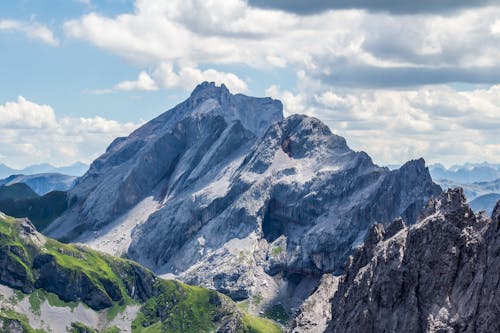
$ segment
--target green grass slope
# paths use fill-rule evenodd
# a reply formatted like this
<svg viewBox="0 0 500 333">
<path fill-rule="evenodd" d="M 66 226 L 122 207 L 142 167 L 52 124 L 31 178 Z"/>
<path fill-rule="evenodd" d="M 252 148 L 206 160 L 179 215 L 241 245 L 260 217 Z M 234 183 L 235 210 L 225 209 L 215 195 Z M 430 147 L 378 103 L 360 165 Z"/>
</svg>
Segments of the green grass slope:
<svg viewBox="0 0 500 333">
<path fill-rule="evenodd" d="M 29 302 L 35 311 L 40 308 L 40 304 L 52 294 L 57 295 L 58 300 L 69 306 L 80 302 L 95 310 L 108 310 L 108 316 L 112 317 L 130 304 L 140 304 L 140 310 L 132 325 L 132 332 L 263 332 L 281 332 L 280 327 L 270 320 L 253 317 L 240 310 L 231 299 L 214 291 L 186 285 L 176 281 L 160 279 L 148 270 L 134 262 L 110 256 L 84 247 L 71 244 L 63 244 L 39 234 L 28 220 L 17 219 L 0 214 L 0 283 L 30 295 Z M 11 312 L 9 319 L 3 319 L 7 314 L 2 313 L 3 325 L 28 325 L 24 317 Z M 77 332 L 98 332 L 90 328 L 86 328 L 76 322 L 70 330 Z M 37 332 L 26 326 L 25 332 Z M 105 332 L 113 332 L 112 327 Z"/>
</svg>

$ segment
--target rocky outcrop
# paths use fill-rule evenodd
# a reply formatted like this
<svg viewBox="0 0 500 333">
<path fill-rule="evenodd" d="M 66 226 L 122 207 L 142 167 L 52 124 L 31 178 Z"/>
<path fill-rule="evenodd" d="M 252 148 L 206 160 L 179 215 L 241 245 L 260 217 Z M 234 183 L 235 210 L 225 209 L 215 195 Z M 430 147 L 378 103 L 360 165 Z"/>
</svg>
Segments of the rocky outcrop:
<svg viewBox="0 0 500 333">
<path fill-rule="evenodd" d="M 333 318 L 325 332 L 500 332 L 500 291 L 499 287 L 500 265 L 500 204 L 491 219 L 483 212 L 475 214 L 468 206 L 461 188 L 442 193 L 438 199 L 431 199 L 417 225 L 407 226 L 398 219 L 386 228 L 379 224 L 373 225 L 363 245 L 347 261 L 344 275 L 331 302 Z"/>
<path fill-rule="evenodd" d="M 62 266 L 56 262 L 56 258 L 50 254 L 41 254 L 34 258 L 33 269 L 37 270 L 38 278 L 34 286 L 56 294 L 65 302 L 78 301 L 82 301 L 90 307 L 97 310 L 106 308 L 112 306 L 114 301 L 119 301 L 123 299 L 119 286 L 114 282 L 108 279 L 102 278 L 97 281 L 94 280 L 82 270 Z"/>
<path fill-rule="evenodd" d="M 281 332 L 276 324 L 251 316 L 244 312 L 229 298 L 212 290 L 189 286 L 177 281 L 161 279 L 134 262 L 109 256 L 82 246 L 63 244 L 40 235 L 29 221 L 11 218 L 0 212 L 0 253 L 4 254 L 0 263 L 0 288 L 2 292 L 0 299 L 0 332 L 34 332 L 33 327 L 57 331 L 114 332 L 117 328 L 107 330 L 108 326 L 119 325 L 127 331 L 153 330 L 171 332 L 254 332 L 264 330 L 272 332 Z M 62 313 L 66 313 L 65 324 L 52 322 L 61 319 Z M 60 311 L 50 311 L 55 307 L 67 308 Z M 52 304 L 54 295 L 48 293 L 56 294 L 57 305 Z M 24 293 L 16 293 L 14 289 L 20 290 Z M 76 322 L 82 319 L 86 324 Z M 115 320 L 120 315 L 121 319 Z"/>
<path fill-rule="evenodd" d="M 314 292 L 303 302 L 293 320 L 291 333 L 323 333 L 332 318 L 332 313 L 331 300 L 335 294 L 338 287 L 339 277 L 331 274 L 325 274 Z"/>
</svg>

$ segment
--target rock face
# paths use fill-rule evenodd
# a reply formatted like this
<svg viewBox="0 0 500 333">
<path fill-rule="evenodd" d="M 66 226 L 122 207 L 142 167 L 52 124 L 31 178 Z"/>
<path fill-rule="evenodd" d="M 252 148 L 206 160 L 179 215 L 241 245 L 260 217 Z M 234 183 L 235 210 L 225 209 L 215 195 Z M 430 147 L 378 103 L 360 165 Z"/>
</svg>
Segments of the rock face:
<svg viewBox="0 0 500 333">
<path fill-rule="evenodd" d="M 70 326 L 82 329 L 86 332 L 96 332 L 95 327 L 103 332 L 114 331 L 105 329 L 120 324 L 119 331 L 204 332 L 259 332 L 263 329 L 270 332 L 282 332 L 277 325 L 251 316 L 239 309 L 237 305 L 227 297 L 211 290 L 186 285 L 176 281 L 158 278 L 150 271 L 131 261 L 117 258 L 95 251 L 83 246 L 63 244 L 39 234 L 29 220 L 12 218 L 0 213 L 0 316 L 0 332 L 35 332 L 30 326 L 56 332 L 70 331 Z M 48 292 L 56 294 L 59 299 L 57 307 L 47 302 Z M 84 321 L 93 327 L 86 327 L 80 320 Z M 50 311 L 51 306 L 60 310 Z M 117 315 L 123 318 L 115 321 Z M 23 291 L 15 294 L 15 289 Z"/>
<path fill-rule="evenodd" d="M 442 193 L 437 200 L 431 200 L 418 223 L 408 227 L 400 220 L 396 220 L 386 228 L 379 224 L 373 225 L 363 245 L 347 260 L 346 271 L 331 302 L 333 318 L 325 332 L 500 332 L 500 202 L 491 219 L 483 212 L 476 214 L 468 207 L 461 188 Z"/>
<path fill-rule="evenodd" d="M 314 292 L 304 301 L 293 321 L 292 325 L 293 329 L 290 331 L 293 333 L 323 333 L 328 325 L 332 318 L 332 308 L 330 303 L 338 288 L 339 277 L 331 274 L 325 274 Z"/>
<path fill-rule="evenodd" d="M 86 243 L 93 247 L 115 254 L 124 253 L 160 274 L 173 274 L 184 281 L 217 289 L 236 299 L 244 299 L 252 295 L 272 299 L 292 281 L 299 282 L 303 276 L 316 276 L 339 269 L 354 245 L 360 243 L 371 224 L 401 216 L 412 224 L 429 197 L 440 193 L 440 188 L 433 183 L 423 160 L 415 160 L 394 171 L 376 166 L 365 152 L 353 152 L 347 145 L 345 139 L 333 134 L 319 119 L 298 115 L 283 119 L 281 102 L 267 98 L 256 98 L 230 94 L 226 88 L 204 83 L 197 87 L 189 99 L 135 131 L 129 137 L 116 139 L 69 193 L 72 208 L 45 231 L 52 236 Z"/>
</svg>

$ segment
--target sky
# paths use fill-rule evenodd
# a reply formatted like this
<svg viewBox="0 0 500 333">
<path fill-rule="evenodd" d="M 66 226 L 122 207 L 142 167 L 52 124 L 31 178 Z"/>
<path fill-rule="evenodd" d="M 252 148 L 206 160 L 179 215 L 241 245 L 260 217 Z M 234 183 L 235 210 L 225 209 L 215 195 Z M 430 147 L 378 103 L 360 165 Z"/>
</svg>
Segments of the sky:
<svg viewBox="0 0 500 333">
<path fill-rule="evenodd" d="M 48 162 L 58 166 L 80 161 L 88 163 L 100 155 L 115 137 L 126 135 L 142 124 L 184 100 L 199 82 L 208 81 L 225 84 L 234 93 L 277 98 L 283 101 L 285 115 L 300 113 L 317 117 L 328 125 L 334 133 L 344 136 L 353 150 L 365 150 L 378 165 L 397 164 L 423 156 L 429 164 L 440 163 L 447 165 L 486 161 L 500 164 L 500 3 L 492 0 L 328 0 L 176 0 L 162 1 L 140 0 L 0 0 L 0 163 L 19 168 L 29 165 Z"/>
</svg>

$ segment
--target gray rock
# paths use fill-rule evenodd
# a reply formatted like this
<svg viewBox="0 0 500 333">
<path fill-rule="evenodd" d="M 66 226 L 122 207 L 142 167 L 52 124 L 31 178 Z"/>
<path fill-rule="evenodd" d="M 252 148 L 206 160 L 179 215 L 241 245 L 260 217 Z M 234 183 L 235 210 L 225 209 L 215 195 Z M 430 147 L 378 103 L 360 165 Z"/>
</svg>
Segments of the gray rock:
<svg viewBox="0 0 500 333">
<path fill-rule="evenodd" d="M 138 129 L 128 137 L 116 139 L 102 156 L 95 161 L 69 194 L 74 206 L 46 230 L 49 235 L 92 244 L 93 239 L 118 223 L 128 224 L 121 219 L 145 198 L 153 196 L 158 206 L 141 221 L 132 220 L 129 229 L 130 242 L 125 244 L 127 255 L 161 274 L 172 274 L 187 282 L 217 289 L 236 299 L 257 295 L 263 299 L 262 306 L 268 301 L 279 300 L 278 294 L 292 285 L 300 285 L 300 277 L 321 277 L 324 273 L 338 271 L 354 246 L 361 242 L 371 224 L 400 217 L 412 224 L 429 197 L 440 193 L 440 188 L 433 183 L 422 159 L 408 162 L 398 170 L 390 171 L 374 164 L 366 153 L 352 151 L 347 145 L 345 139 L 332 133 L 328 127 L 315 118 L 297 115 L 283 119 L 281 102 L 266 98 L 256 98 L 230 94 L 226 88 L 204 83 L 197 87 L 189 99 Z M 121 240 L 110 232 L 102 244 Z"/>
<path fill-rule="evenodd" d="M 500 291 L 498 287 L 500 272 L 500 236 L 499 229 L 500 204 L 491 219 L 483 213 L 474 214 L 467 204 L 461 188 L 442 193 L 437 200 L 431 199 L 418 223 L 412 226 L 404 226 L 399 221 L 396 229 L 391 225 L 388 229 L 392 235 L 388 235 L 380 225 L 373 226 L 364 244 L 347 261 L 345 273 L 331 302 L 333 317 L 326 332 L 500 332 Z"/>
<path fill-rule="evenodd" d="M 293 333 L 323 333 L 332 318 L 332 312 L 331 301 L 337 290 L 340 277 L 329 274 L 325 274 L 314 292 L 307 298 L 301 306 L 297 314 L 294 318 L 291 331 Z"/>
</svg>

